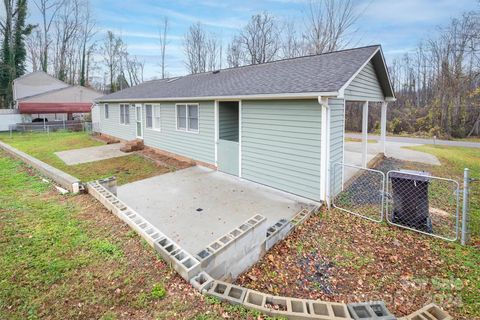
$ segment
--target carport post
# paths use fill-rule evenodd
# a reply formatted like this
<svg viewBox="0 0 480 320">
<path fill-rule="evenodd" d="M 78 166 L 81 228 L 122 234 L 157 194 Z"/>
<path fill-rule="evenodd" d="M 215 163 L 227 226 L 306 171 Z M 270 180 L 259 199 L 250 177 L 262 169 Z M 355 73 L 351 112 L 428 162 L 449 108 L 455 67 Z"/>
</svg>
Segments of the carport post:
<svg viewBox="0 0 480 320">
<path fill-rule="evenodd" d="M 363 104 L 362 125 L 362 166 L 366 168 L 367 166 L 367 161 L 368 141 L 368 122 L 369 102 L 367 101 Z"/>
<path fill-rule="evenodd" d="M 386 138 L 387 118 L 387 108 L 388 104 L 385 100 L 382 104 L 381 109 L 381 141 L 383 153 L 386 157 L 387 156 L 386 149 Z"/>
</svg>

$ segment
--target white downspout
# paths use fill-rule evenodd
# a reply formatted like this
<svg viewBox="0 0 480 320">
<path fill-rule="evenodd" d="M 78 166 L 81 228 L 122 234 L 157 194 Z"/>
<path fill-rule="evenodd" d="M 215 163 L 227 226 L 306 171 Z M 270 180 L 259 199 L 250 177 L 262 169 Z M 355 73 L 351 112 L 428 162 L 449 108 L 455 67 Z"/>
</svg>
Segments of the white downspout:
<svg viewBox="0 0 480 320">
<path fill-rule="evenodd" d="M 321 106 L 321 117 L 322 115 L 321 124 L 321 150 L 320 173 L 320 199 L 326 203 L 329 208 L 330 206 L 329 187 L 330 183 L 329 172 L 330 140 L 330 110 L 328 104 L 328 98 L 326 97 L 319 96 L 318 101 Z"/>
</svg>

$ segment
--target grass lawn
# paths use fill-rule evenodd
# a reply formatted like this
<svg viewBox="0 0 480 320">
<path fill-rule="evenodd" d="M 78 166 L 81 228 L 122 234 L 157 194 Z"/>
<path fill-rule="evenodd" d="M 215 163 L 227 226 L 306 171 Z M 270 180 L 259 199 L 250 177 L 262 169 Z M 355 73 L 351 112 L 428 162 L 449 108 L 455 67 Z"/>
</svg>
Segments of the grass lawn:
<svg viewBox="0 0 480 320">
<path fill-rule="evenodd" d="M 88 133 L 80 132 L 56 132 L 48 135 L 43 133 L 15 133 L 11 139 L 8 134 L 4 133 L 0 134 L 0 140 L 45 162 L 76 177 L 82 181 L 89 181 L 112 176 L 116 176 L 119 184 L 123 184 L 134 181 L 143 179 L 171 171 L 166 167 L 157 165 L 152 161 L 136 154 L 88 163 L 69 166 L 54 154 L 55 152 L 102 145 L 103 143 L 95 140 L 90 137 Z"/>
<path fill-rule="evenodd" d="M 155 254 L 154 250 L 117 218 L 105 209 L 89 195 L 65 196 L 59 195 L 50 184 L 45 183 L 30 169 L 0 151 L 0 247 L 0 319 L 187 319 L 223 319 L 227 317 L 234 319 L 266 319 L 241 307 L 222 303 L 218 300 L 204 297 L 197 292 Z"/>
</svg>

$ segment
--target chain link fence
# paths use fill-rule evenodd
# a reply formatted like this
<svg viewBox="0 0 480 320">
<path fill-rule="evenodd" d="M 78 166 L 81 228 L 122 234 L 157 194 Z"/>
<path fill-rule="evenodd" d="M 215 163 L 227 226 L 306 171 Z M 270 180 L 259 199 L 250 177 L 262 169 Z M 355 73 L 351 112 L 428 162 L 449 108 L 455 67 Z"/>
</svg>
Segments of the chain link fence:
<svg viewBox="0 0 480 320">
<path fill-rule="evenodd" d="M 357 166 L 340 163 L 334 163 L 332 168 L 334 187 L 331 187 L 332 196 L 332 205 L 338 209 L 349 213 L 375 222 L 379 222 L 383 221 L 385 174 L 377 170 L 364 168 Z"/>
<path fill-rule="evenodd" d="M 387 190 L 388 194 L 386 208 L 386 217 L 388 222 L 393 225 L 436 237 L 451 241 L 455 241 L 458 237 L 459 217 L 459 195 L 460 187 L 458 183 L 454 180 L 431 176 L 425 173 L 404 170 L 400 171 L 389 171 L 387 174 Z"/>
<path fill-rule="evenodd" d="M 47 134 L 59 131 L 91 132 L 93 128 L 92 122 L 82 121 L 52 121 L 48 122 L 43 122 L 21 123 L 9 126 L 10 135 L 14 132 L 27 133 L 43 133 Z"/>
</svg>

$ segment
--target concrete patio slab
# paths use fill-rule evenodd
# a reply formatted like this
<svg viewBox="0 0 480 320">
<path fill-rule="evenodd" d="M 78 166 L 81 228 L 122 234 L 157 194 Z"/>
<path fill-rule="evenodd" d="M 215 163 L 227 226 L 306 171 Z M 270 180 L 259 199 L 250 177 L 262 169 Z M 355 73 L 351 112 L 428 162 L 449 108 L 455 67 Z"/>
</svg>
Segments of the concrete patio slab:
<svg viewBox="0 0 480 320">
<path fill-rule="evenodd" d="M 196 254 L 210 243 L 232 230 L 254 215 L 259 214 L 267 217 L 267 225 L 273 225 L 281 219 L 290 219 L 303 208 L 318 204 L 305 199 L 232 176 L 205 168 L 197 166 L 120 186 L 116 189 L 118 198 L 140 214 L 149 222 L 179 244 L 183 249 L 192 254 Z"/>
<path fill-rule="evenodd" d="M 58 152 L 54 152 L 58 157 L 68 165 L 73 165 L 91 162 L 113 158 L 128 155 L 120 150 L 123 144 L 119 143 L 111 144 L 100 146 L 84 148 Z"/>
</svg>

